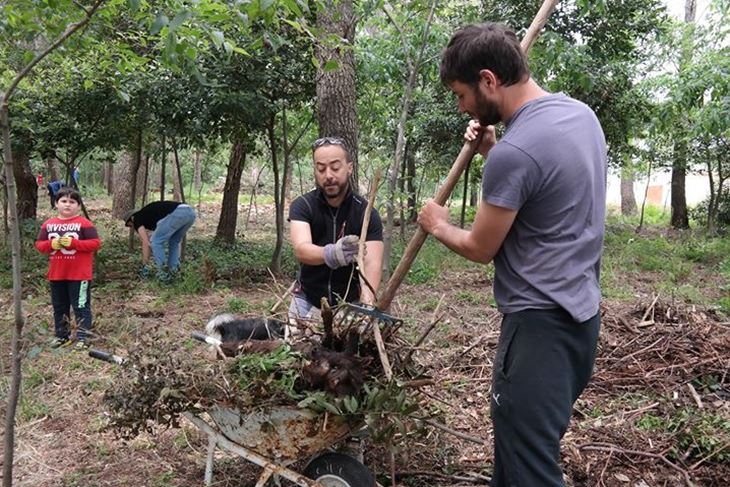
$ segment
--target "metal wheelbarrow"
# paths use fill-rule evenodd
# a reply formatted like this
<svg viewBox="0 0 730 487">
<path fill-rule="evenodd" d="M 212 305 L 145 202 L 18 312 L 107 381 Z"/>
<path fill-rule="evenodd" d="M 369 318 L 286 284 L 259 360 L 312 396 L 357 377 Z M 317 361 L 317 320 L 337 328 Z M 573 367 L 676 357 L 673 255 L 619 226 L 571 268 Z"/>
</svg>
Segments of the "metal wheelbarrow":
<svg viewBox="0 0 730 487">
<path fill-rule="evenodd" d="M 373 475 L 360 461 L 348 455 L 327 450 L 334 445 L 352 435 L 353 426 L 340 417 L 321 414 L 294 406 L 277 406 L 262 410 L 246 412 L 231 408 L 214 406 L 201 415 L 186 411 L 182 415 L 209 437 L 204 480 L 204 486 L 212 486 L 214 455 L 216 448 L 221 448 L 241 457 L 263 468 L 255 487 L 263 487 L 271 480 L 283 478 L 303 487 L 375 487 L 376 483 Z M 122 357 L 97 350 L 90 350 L 89 355 L 94 358 L 119 365 L 125 363 Z M 301 474 L 287 467 L 292 464 L 303 459 L 310 459 Z M 198 333 L 197 339 L 205 338 L 216 340 Z"/>
</svg>

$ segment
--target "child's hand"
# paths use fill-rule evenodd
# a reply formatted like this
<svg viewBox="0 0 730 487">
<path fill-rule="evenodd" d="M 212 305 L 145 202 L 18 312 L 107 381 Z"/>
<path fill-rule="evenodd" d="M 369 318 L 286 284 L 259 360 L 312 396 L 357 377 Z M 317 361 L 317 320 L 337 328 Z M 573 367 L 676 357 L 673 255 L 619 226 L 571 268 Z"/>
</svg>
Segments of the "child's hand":
<svg viewBox="0 0 730 487">
<path fill-rule="evenodd" d="M 60 250 L 62 247 L 61 240 L 60 238 L 56 238 L 51 240 L 51 246 L 53 250 Z"/>
<path fill-rule="evenodd" d="M 61 245 L 66 248 L 70 247 L 71 244 L 73 239 L 72 238 L 71 236 L 64 236 L 57 239 L 59 240 Z"/>
</svg>

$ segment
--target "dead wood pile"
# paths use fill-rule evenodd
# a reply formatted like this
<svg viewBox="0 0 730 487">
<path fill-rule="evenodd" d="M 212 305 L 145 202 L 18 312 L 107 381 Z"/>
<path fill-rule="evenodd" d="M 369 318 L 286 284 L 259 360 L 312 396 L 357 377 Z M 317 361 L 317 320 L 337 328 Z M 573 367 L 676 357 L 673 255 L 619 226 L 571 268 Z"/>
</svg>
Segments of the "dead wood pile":
<svg viewBox="0 0 730 487">
<path fill-rule="evenodd" d="M 567 453 L 565 461 L 578 485 L 721 485 L 718 472 L 730 473 L 730 326 L 715 311 L 672 302 L 657 295 L 628 309 L 605 308 L 602 320 L 602 329 L 594 375 L 588 388 L 576 407 L 576 419 L 581 426 L 566 438 Z"/>
</svg>

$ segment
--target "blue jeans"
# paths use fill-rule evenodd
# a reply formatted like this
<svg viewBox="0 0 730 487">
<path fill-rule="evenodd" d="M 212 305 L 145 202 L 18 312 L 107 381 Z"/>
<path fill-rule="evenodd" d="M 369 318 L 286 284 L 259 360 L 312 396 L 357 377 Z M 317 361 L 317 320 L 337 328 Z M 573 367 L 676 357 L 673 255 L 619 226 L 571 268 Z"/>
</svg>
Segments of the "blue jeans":
<svg viewBox="0 0 730 487">
<path fill-rule="evenodd" d="M 162 269 L 166 265 L 172 271 L 178 270 L 180 263 L 180 245 L 187 232 L 194 222 L 196 217 L 193 208 L 186 204 L 180 204 L 174 211 L 158 222 L 151 240 L 151 247 L 155 263 L 158 269 Z M 167 247 L 167 256 L 166 254 L 165 247 Z"/>
<path fill-rule="evenodd" d="M 51 298 L 52 302 L 54 319 L 55 336 L 64 339 L 68 339 L 70 334 L 71 308 L 73 308 L 78 327 L 77 332 L 77 340 L 84 341 L 88 339 L 92 324 L 91 300 L 90 291 L 90 281 L 66 281 L 50 281 Z"/>
</svg>

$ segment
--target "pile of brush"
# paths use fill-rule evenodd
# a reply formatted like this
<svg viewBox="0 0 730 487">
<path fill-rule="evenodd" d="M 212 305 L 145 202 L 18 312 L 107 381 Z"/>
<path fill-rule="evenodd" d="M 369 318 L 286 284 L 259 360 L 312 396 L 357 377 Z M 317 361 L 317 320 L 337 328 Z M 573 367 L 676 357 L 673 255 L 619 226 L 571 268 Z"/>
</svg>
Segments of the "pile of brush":
<svg viewBox="0 0 730 487">
<path fill-rule="evenodd" d="M 402 430 L 408 415 L 417 409 L 417 403 L 404 389 L 403 380 L 386 380 L 381 359 L 372 331 L 375 323 L 361 316 L 354 316 L 324 307 L 322 314 L 322 323 L 301 320 L 293 327 L 275 319 L 241 318 L 226 314 L 214 317 L 206 326 L 206 341 L 211 344 L 219 360 L 212 360 L 202 351 L 182 347 L 163 333 L 158 332 L 141 337 L 135 346 L 127 352 L 124 361 L 105 396 L 110 428 L 124 438 L 134 437 L 142 431 L 153 432 L 157 426 L 177 427 L 180 414 L 187 411 L 199 413 L 214 405 L 248 411 L 284 405 L 293 405 L 368 423 L 374 437 L 390 440 L 395 431 Z M 389 349 L 394 365 L 392 372 L 397 379 L 408 379 L 394 343 Z M 384 339 L 394 339 L 395 328 L 385 330 Z"/>
</svg>

